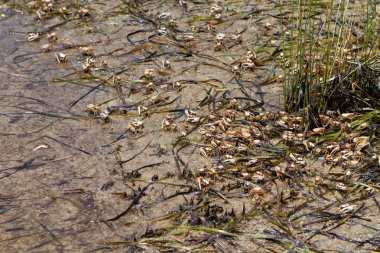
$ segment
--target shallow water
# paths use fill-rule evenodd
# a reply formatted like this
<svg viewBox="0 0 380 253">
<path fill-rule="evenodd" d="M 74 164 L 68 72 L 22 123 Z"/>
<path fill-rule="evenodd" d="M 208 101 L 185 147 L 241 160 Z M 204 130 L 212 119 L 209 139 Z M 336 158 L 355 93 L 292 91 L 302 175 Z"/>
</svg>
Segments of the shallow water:
<svg viewBox="0 0 380 253">
<path fill-rule="evenodd" d="M 242 93 L 231 69 L 251 50 L 257 52 L 256 69 L 242 71 L 243 85 L 253 100 L 239 103 L 248 104 L 258 111 L 276 111 L 280 108 L 282 87 L 276 80 L 281 71 L 278 61 L 272 54 L 279 48 L 281 36 L 278 20 L 272 17 L 279 14 L 278 6 L 271 1 L 259 2 L 239 0 L 223 4 L 222 21 L 216 21 L 209 12 L 211 3 L 190 1 L 188 7 L 180 6 L 177 1 L 147 1 L 129 10 L 120 1 L 90 2 L 91 16 L 82 18 L 63 18 L 56 16 L 40 22 L 33 13 L 25 13 L 3 6 L 0 11 L 5 15 L 0 21 L 0 102 L 2 109 L 0 115 L 0 169 L 0 252 L 135 252 L 139 251 L 156 252 L 192 252 L 199 247 L 201 251 L 234 252 L 277 252 L 300 245 L 314 250 L 344 252 L 374 249 L 380 234 L 378 195 L 359 201 L 364 207 L 357 218 L 349 221 L 336 228 L 329 224 L 333 219 L 324 212 L 335 212 L 339 203 L 350 197 L 335 191 L 315 192 L 312 187 L 299 190 L 290 180 L 277 180 L 265 186 L 272 191 L 261 201 L 255 201 L 242 190 L 240 183 L 224 179 L 214 185 L 218 193 L 206 194 L 199 190 L 195 178 L 188 175 L 190 170 L 193 174 L 205 166 L 211 167 L 217 159 L 200 156 L 197 145 L 186 147 L 181 152 L 183 163 L 179 166 L 171 147 L 182 131 L 189 130 L 182 112 L 190 107 L 203 117 L 218 106 L 218 96 L 228 90 L 231 97 L 242 97 Z M 223 226 L 218 228 L 246 234 L 245 238 L 234 238 L 217 233 L 191 232 L 174 233 L 172 229 L 163 229 L 159 234 L 155 229 L 176 226 L 217 227 L 236 216 L 241 218 L 233 228 Z M 89 115 L 86 107 L 89 103 L 123 109 L 113 111 L 107 123 Z M 150 111 L 143 116 L 144 128 L 136 134 L 126 133 L 128 123 L 137 118 L 138 105 L 148 107 Z M 80 52 L 79 47 L 93 46 L 96 65 L 90 73 L 84 73 L 82 67 L 87 57 Z M 178 26 L 168 29 L 168 35 L 158 36 L 157 23 L 168 26 L 169 21 L 158 19 L 157 14 L 170 12 Z M 143 74 L 148 67 L 155 70 L 152 82 L 156 85 L 152 94 L 146 91 Z M 176 118 L 177 132 L 162 131 L 162 119 L 169 114 Z M 43 52 L 40 47 L 47 42 L 46 34 L 56 31 L 58 39 L 51 51 Z M 221 51 L 214 51 L 215 35 L 222 32 L 228 35 Z M 29 32 L 41 32 L 41 39 L 37 42 L 27 42 L 26 37 Z M 165 100 L 155 105 L 149 100 L 157 92 Z M 55 54 L 62 52 L 67 56 L 67 63 L 58 63 Z M 201 108 L 201 103 L 208 94 L 215 102 Z M 310 162 L 315 171 L 326 171 L 320 163 Z M 242 43 L 235 43 L 231 35 L 242 35 Z M 162 68 L 162 60 L 171 61 L 171 69 Z M 75 13 L 78 9 L 70 2 L 68 11 Z M 193 41 L 185 41 L 185 36 L 195 33 Z M 73 44 L 69 47 L 63 44 L 66 38 Z M 233 185 L 229 191 L 223 189 L 227 183 Z M 181 88 L 172 87 L 175 82 L 181 82 Z M 113 76 L 118 76 L 120 85 L 115 84 Z M 328 227 L 324 234 L 314 232 Z M 107 61 L 107 67 L 100 64 L 102 60 Z M 214 216 L 210 214 L 210 208 L 216 210 Z M 344 173 L 338 167 L 335 173 Z M 364 241 L 359 247 L 357 241 Z M 324 215 L 329 218 L 322 222 Z"/>
</svg>

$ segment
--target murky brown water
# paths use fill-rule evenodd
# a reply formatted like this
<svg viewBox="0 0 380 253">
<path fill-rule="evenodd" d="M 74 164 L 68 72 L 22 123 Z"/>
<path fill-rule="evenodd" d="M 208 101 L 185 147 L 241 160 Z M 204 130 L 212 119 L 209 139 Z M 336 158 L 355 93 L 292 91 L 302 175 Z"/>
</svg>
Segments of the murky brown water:
<svg viewBox="0 0 380 253">
<path fill-rule="evenodd" d="M 277 77 L 282 71 L 271 56 L 279 47 L 281 38 L 280 27 L 273 15 L 279 15 L 278 6 L 270 1 L 259 2 L 238 0 L 223 4 L 222 19 L 218 22 L 210 12 L 211 3 L 190 1 L 187 7 L 180 6 L 177 1 L 145 1 L 137 4 L 131 15 L 121 1 L 90 2 L 91 16 L 64 21 L 59 16 L 36 22 L 34 14 L 24 14 L 4 6 L 0 10 L 4 14 L 0 22 L 0 153 L 0 252 L 7 252 L 164 252 L 191 252 L 198 251 L 237 252 L 279 252 L 286 249 L 295 250 L 299 245 L 323 252 L 355 252 L 379 249 L 375 242 L 380 238 L 380 213 L 377 193 L 369 198 L 332 192 L 318 192 L 314 187 L 297 188 L 290 179 L 268 182 L 265 186 L 273 191 L 261 201 L 255 201 L 238 187 L 240 183 L 233 180 L 228 184 L 232 190 L 226 191 L 227 178 L 215 184 L 215 192 L 206 194 L 199 190 L 196 180 L 189 173 L 197 174 L 199 168 L 210 167 L 218 160 L 201 156 L 196 146 L 189 146 L 181 150 L 181 165 L 172 151 L 173 144 L 182 131 L 187 131 L 183 110 L 190 108 L 197 110 L 198 115 L 205 116 L 213 109 L 213 103 L 203 107 L 199 106 L 208 93 L 216 97 L 226 91 L 237 97 L 242 95 L 231 68 L 251 50 L 257 51 L 257 60 L 255 70 L 244 70 L 240 78 L 255 103 L 264 102 L 261 111 L 278 110 L 281 99 L 282 85 L 276 82 L 265 82 Z M 326 213 L 336 211 L 338 203 L 344 203 L 349 200 L 363 206 L 356 218 L 346 222 L 339 216 L 332 220 Z M 247 235 L 236 239 L 216 233 L 192 232 L 177 233 L 169 226 L 190 226 L 215 227 Z M 85 107 L 90 103 L 123 108 L 113 112 L 108 123 L 90 116 Z M 87 57 L 80 52 L 79 46 L 93 46 L 96 65 L 89 74 L 83 72 L 82 65 Z M 168 35 L 159 36 L 156 24 L 169 26 L 170 21 L 157 19 L 157 15 L 170 11 L 178 26 L 168 29 Z M 177 118 L 178 132 L 162 131 L 162 120 L 166 114 Z M 154 91 L 147 95 L 143 75 L 146 68 L 154 69 Z M 46 34 L 55 31 L 59 39 L 50 52 L 43 52 L 40 47 L 47 42 Z M 143 118 L 144 128 L 137 135 L 126 131 L 129 122 L 137 118 Z M 228 36 L 221 51 L 214 51 L 215 35 L 222 32 Z M 26 42 L 28 32 L 42 32 L 40 42 Z M 157 93 L 166 100 L 154 106 L 148 99 Z M 149 113 L 137 117 L 137 105 L 149 107 Z M 67 57 L 67 63 L 58 63 L 55 54 L 62 51 Z M 317 162 L 309 165 L 316 171 L 325 171 L 324 167 Z M 218 227 L 237 216 L 233 229 L 227 225 Z M 242 43 L 235 43 L 231 35 L 242 35 Z M 162 68 L 162 60 L 171 61 L 171 69 Z M 120 77 L 121 91 L 113 81 L 112 76 Z M 63 42 L 69 39 L 73 46 L 68 48 Z M 177 82 L 182 84 L 178 89 L 171 85 Z M 343 169 L 334 169 L 336 173 L 343 173 Z M 103 59 L 109 66 L 100 66 Z M 191 40 L 185 37 L 193 34 L 195 38 Z M 77 10 L 70 4 L 69 11 Z M 114 242 L 128 242 L 123 244 L 111 244 Z M 335 228 L 336 221 L 343 223 Z M 155 229 L 164 228 L 159 234 Z"/>
</svg>

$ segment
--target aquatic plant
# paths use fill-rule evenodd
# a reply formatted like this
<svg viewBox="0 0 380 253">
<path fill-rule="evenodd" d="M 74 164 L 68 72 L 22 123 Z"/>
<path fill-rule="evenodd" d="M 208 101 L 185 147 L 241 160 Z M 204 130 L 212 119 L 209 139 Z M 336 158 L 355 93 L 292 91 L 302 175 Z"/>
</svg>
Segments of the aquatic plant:
<svg viewBox="0 0 380 253">
<path fill-rule="evenodd" d="M 280 57 L 284 71 L 284 107 L 287 112 L 301 112 L 309 124 L 316 126 L 322 125 L 318 118 L 318 114 L 323 113 L 327 110 L 337 110 L 341 112 L 356 111 L 361 111 L 365 108 L 378 108 L 380 95 L 379 54 L 379 42 L 378 38 L 380 25 L 379 16 L 375 1 L 370 0 L 364 1 L 350 1 L 346 0 L 332 1 L 299 0 L 295 2 L 281 1 L 282 9 L 290 5 L 293 10 L 292 15 L 282 15 L 283 51 Z"/>
</svg>

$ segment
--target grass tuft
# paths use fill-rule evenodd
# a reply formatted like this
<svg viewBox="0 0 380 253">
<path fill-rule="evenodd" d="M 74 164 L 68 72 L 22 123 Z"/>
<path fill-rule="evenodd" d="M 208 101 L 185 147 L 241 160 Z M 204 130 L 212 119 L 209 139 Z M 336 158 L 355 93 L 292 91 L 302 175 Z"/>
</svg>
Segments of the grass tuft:
<svg viewBox="0 0 380 253">
<path fill-rule="evenodd" d="M 380 25 L 379 12 L 375 2 L 371 0 L 363 1 L 354 1 L 342 0 L 338 1 L 306 0 L 299 0 L 292 3 L 294 14 L 288 17 L 284 16 L 282 21 L 283 27 L 283 52 L 281 59 L 284 72 L 284 107 L 287 112 L 302 113 L 309 125 L 321 125 L 318 119 L 318 115 L 329 110 L 344 112 L 361 112 L 365 108 L 380 108 L 380 72 L 379 63 L 380 51 L 379 38 Z"/>
</svg>

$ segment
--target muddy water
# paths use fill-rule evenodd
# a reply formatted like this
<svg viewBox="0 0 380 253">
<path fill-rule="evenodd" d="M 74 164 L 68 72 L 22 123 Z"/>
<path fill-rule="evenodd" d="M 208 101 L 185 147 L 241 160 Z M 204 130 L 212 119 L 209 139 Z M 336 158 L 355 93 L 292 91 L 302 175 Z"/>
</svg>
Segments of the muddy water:
<svg viewBox="0 0 380 253">
<path fill-rule="evenodd" d="M 223 6 L 222 19 L 218 22 L 209 12 L 210 2 L 190 2 L 186 8 L 175 1 L 150 1 L 139 3 L 129 11 L 120 1 L 90 2 L 91 16 L 80 18 L 74 14 L 64 19 L 58 15 L 39 22 L 34 13 L 24 13 L 3 6 L 0 12 L 4 14 L 0 22 L 0 130 L 1 138 L 0 181 L 0 252 L 135 252 L 139 251 L 156 252 L 169 251 L 178 252 L 207 251 L 228 252 L 278 252 L 286 248 L 307 244 L 311 249 L 325 250 L 329 249 L 341 252 L 374 249 L 374 243 L 362 243 L 360 247 L 353 241 L 376 240 L 379 235 L 379 212 L 375 198 L 361 202 L 365 207 L 359 219 L 324 234 L 312 234 L 317 230 L 323 230 L 324 226 L 319 220 L 318 207 L 327 210 L 332 202 L 344 198 L 337 193 L 320 196 L 307 192 L 297 201 L 285 201 L 279 206 L 279 194 L 291 195 L 288 182 L 278 181 L 271 194 L 262 201 L 255 201 L 241 191 L 239 184 L 233 180 L 230 192 L 216 182 L 214 192 L 206 194 L 201 191 L 194 175 L 205 166 L 211 167 L 215 160 L 200 155 L 197 145 L 186 147 L 182 151 L 180 162 L 172 151 L 173 145 L 183 132 L 190 130 L 183 111 L 190 108 L 197 111 L 197 115 L 205 116 L 219 105 L 211 102 L 208 106 L 200 106 L 204 98 L 220 95 L 226 91 L 236 97 L 243 96 L 232 69 L 250 50 L 257 51 L 256 68 L 242 70 L 241 79 L 252 100 L 251 107 L 258 111 L 278 110 L 282 88 L 280 83 L 272 82 L 281 72 L 277 59 L 270 57 L 280 45 L 280 27 L 272 16 L 279 12 L 274 3 L 268 1 L 258 6 L 251 1 L 235 1 Z M 238 217 L 232 232 L 246 233 L 247 237 L 234 239 L 216 232 L 177 232 L 167 227 L 186 226 L 216 227 L 234 218 Z M 104 121 L 89 114 L 86 108 L 89 103 L 113 109 L 108 121 Z M 93 46 L 96 64 L 88 74 L 84 72 L 82 66 L 88 57 L 83 55 L 78 47 Z M 177 25 L 167 30 L 167 35 L 158 35 L 157 23 L 169 27 L 170 21 L 157 19 L 157 15 L 170 12 Z M 162 129 L 162 121 L 167 114 L 176 119 L 177 131 L 167 132 Z M 40 50 L 50 32 L 56 32 L 58 39 L 49 53 Z M 227 36 L 221 51 L 214 51 L 216 33 L 224 32 Z M 143 119 L 144 128 L 135 131 L 126 131 L 134 119 Z M 41 32 L 40 41 L 27 42 L 26 37 L 29 32 Z M 147 68 L 154 69 L 152 81 L 142 76 Z M 65 53 L 68 62 L 58 63 L 56 53 Z M 67 2 L 69 12 L 77 13 L 77 6 Z M 162 67 L 163 59 L 171 62 L 171 69 Z M 152 92 L 145 87 L 149 81 L 153 82 L 155 86 Z M 242 43 L 232 40 L 233 34 L 242 36 Z M 162 101 L 156 102 L 151 99 L 154 94 L 160 94 Z M 282 221 L 291 229 L 283 231 Z M 319 221 L 317 225 L 310 221 L 311 217 Z M 312 165 L 323 170 L 322 165 Z M 329 232 L 343 236 L 335 237 Z"/>
</svg>

